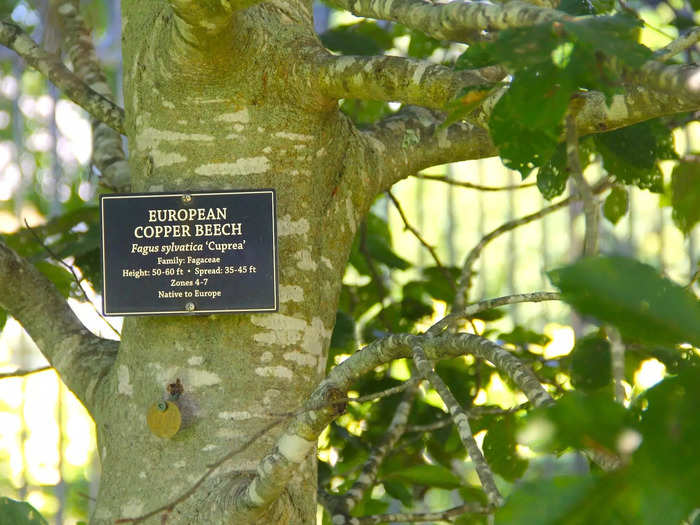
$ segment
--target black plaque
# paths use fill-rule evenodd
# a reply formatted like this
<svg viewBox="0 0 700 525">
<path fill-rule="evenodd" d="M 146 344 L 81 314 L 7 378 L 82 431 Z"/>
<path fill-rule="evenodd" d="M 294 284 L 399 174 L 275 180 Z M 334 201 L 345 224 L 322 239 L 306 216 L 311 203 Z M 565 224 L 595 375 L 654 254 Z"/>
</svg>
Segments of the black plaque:
<svg viewBox="0 0 700 525">
<path fill-rule="evenodd" d="M 221 312 L 272 312 L 278 310 L 276 203 L 274 189 L 259 190 L 177 193 L 121 194 L 103 195 L 100 199 L 103 277 L 103 311 L 105 315 L 202 314 Z"/>
</svg>

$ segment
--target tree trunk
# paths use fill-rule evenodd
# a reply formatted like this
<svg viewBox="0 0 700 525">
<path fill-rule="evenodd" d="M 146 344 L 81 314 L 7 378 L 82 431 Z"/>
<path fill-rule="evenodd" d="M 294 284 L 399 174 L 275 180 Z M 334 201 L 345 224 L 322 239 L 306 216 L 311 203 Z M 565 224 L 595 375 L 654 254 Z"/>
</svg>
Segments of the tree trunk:
<svg viewBox="0 0 700 525">
<path fill-rule="evenodd" d="M 277 192 L 280 300 L 279 313 L 126 318 L 118 358 L 98 394 L 95 416 L 103 472 L 94 523 L 104 524 L 139 515 L 172 501 L 197 481 L 209 465 L 265 427 L 276 414 L 296 410 L 324 376 L 327 351 L 346 259 L 361 214 L 369 202 L 353 202 L 350 191 L 337 191 L 348 171 L 361 172 L 351 154 L 352 125 L 337 111 L 337 102 L 320 98 L 308 86 L 296 84 L 294 68 L 304 41 L 314 39 L 309 4 L 264 4 L 240 13 L 233 22 L 235 42 L 220 46 L 213 40 L 206 56 L 187 46 L 165 1 L 123 1 L 124 85 L 133 191 L 159 191 L 274 188 Z M 191 498 L 176 508 L 167 523 L 256 523 L 263 517 L 231 516 L 227 503 L 239 482 L 247 479 L 284 428 L 278 425 L 223 467 Z M 315 524 L 316 462 L 312 453 L 277 505 L 266 511 L 265 518 L 270 523 Z M 182 400 L 194 409 L 194 423 L 166 441 L 151 434 L 145 422 L 149 406 L 163 399 L 166 385 L 180 378 L 185 389 Z"/>
</svg>

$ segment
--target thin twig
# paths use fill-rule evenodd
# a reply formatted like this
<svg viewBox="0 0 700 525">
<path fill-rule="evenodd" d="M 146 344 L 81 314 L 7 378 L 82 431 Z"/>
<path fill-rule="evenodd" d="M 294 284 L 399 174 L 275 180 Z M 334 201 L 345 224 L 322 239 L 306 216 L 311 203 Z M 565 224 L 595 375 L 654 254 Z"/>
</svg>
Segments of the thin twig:
<svg viewBox="0 0 700 525">
<path fill-rule="evenodd" d="M 466 304 L 468 292 L 471 287 L 473 274 L 473 266 L 483 250 L 491 241 L 503 234 L 513 230 L 518 227 L 534 222 L 551 213 L 567 206 L 572 202 L 580 200 L 579 195 L 569 197 L 529 215 L 506 222 L 483 237 L 472 249 L 467 256 L 464 263 L 459 281 L 453 310 L 462 310 Z M 592 189 L 593 194 L 598 194 L 609 188 L 612 182 L 606 178 L 595 185 Z"/>
<path fill-rule="evenodd" d="M 37 241 L 50 256 L 50 257 L 70 271 L 73 277 L 73 278 L 87 303 L 91 305 L 94 310 L 97 314 L 114 333 L 119 337 L 121 337 L 120 333 L 102 314 L 97 307 L 96 307 L 87 294 L 82 285 L 82 281 L 78 276 L 73 266 L 64 261 L 53 252 L 35 232 L 26 219 L 25 218 L 24 224 Z"/>
<path fill-rule="evenodd" d="M 244 443 L 240 446 L 232 450 L 213 464 L 207 466 L 206 472 L 187 490 L 177 498 L 166 504 L 143 515 L 133 518 L 121 518 L 116 520 L 115 523 L 140 523 L 162 512 L 167 513 L 171 512 L 179 504 L 183 502 L 193 495 L 206 479 L 212 475 L 216 469 L 236 455 L 246 450 L 251 444 L 255 442 L 271 429 L 285 420 L 280 418 L 267 425 L 253 435 Z"/>
<path fill-rule="evenodd" d="M 510 408 L 504 408 L 497 406 L 474 406 L 469 409 L 465 409 L 465 413 L 472 419 L 488 415 L 505 415 L 514 413 L 526 409 L 532 405 L 528 401 Z M 428 432 L 440 429 L 453 423 L 451 416 L 444 418 L 429 424 L 419 425 L 413 425 L 406 427 L 405 432 L 420 432 L 418 433 Z"/>
<path fill-rule="evenodd" d="M 439 258 L 433 246 L 432 246 L 424 239 L 419 231 L 413 226 L 409 222 L 399 202 L 390 190 L 386 192 L 386 193 L 392 202 L 400 216 L 404 225 L 404 229 L 410 231 L 419 242 L 422 245 L 426 248 L 435 262 L 439 270 L 454 290 L 455 284 Z"/>
<path fill-rule="evenodd" d="M 12 378 L 23 377 L 36 373 L 42 372 L 47 370 L 54 369 L 50 366 L 45 366 L 35 369 L 26 370 L 20 369 L 16 370 L 12 372 L 6 373 L 0 373 L 0 379 Z"/>
<path fill-rule="evenodd" d="M 598 207 L 591 188 L 583 175 L 579 154 L 579 148 L 578 133 L 576 127 L 574 115 L 568 115 L 566 119 L 566 143 L 567 161 L 568 167 L 578 192 L 582 199 L 585 219 L 585 230 L 583 252 L 583 256 L 591 256 L 597 254 L 598 236 L 598 228 L 599 218 Z"/>
<path fill-rule="evenodd" d="M 411 381 L 412 388 L 408 389 L 397 407 L 393 417 L 380 444 L 371 451 L 369 457 L 363 466 L 360 474 L 350 489 L 339 498 L 342 514 L 347 514 L 354 508 L 364 495 L 374 484 L 379 468 L 387 455 L 394 447 L 404 433 L 413 402 L 418 389 L 418 381 Z"/>
<path fill-rule="evenodd" d="M 700 41 L 700 28 L 696 27 L 691 29 L 668 44 L 664 47 L 655 51 L 654 56 L 655 60 L 663 61 L 667 60 L 693 46 Z"/>
<path fill-rule="evenodd" d="M 357 397 L 350 397 L 336 398 L 322 405 L 315 406 L 312 408 L 301 409 L 293 412 L 279 413 L 273 413 L 268 415 L 272 417 L 292 417 L 300 414 L 306 411 L 313 410 L 317 410 L 328 406 L 339 405 L 343 405 L 347 403 L 363 403 L 369 401 L 374 401 L 397 394 L 421 381 L 413 379 L 407 381 L 394 387 L 381 391 Z"/>
<path fill-rule="evenodd" d="M 618 403 L 623 404 L 626 397 L 625 389 L 623 384 L 625 373 L 625 346 L 617 330 L 610 325 L 607 329 L 608 337 L 611 343 L 611 366 L 613 381 L 615 395 L 615 399 Z"/>
<path fill-rule="evenodd" d="M 47 77 L 69 98 L 93 116 L 104 122 L 116 131 L 124 134 L 124 110 L 88 86 L 65 66 L 58 57 L 40 48 L 17 24 L 4 20 L 0 20 L 0 44 L 13 50 L 26 61 L 26 63 Z"/>
<path fill-rule="evenodd" d="M 697 281 L 698 282 L 700 279 L 700 269 L 693 274 L 693 275 L 686 286 L 686 289 L 691 290 Z"/>
<path fill-rule="evenodd" d="M 80 2 L 73 0 L 58 0 L 55 7 L 64 30 L 64 48 L 71 61 L 75 74 L 91 88 L 108 99 L 114 100 L 114 95 L 107 82 L 107 78 L 99 64 L 91 33 L 79 13 Z M 119 134 L 98 120 L 93 117 L 92 122 L 93 145 L 92 160 L 101 174 L 100 184 L 118 191 L 127 191 L 129 187 L 129 170 Z"/>
<path fill-rule="evenodd" d="M 431 361 L 429 361 L 420 343 L 414 342 L 411 346 L 414 361 L 421 376 L 429 381 L 433 387 L 441 397 L 454 421 L 461 439 L 473 463 L 484 490 L 491 504 L 499 506 L 503 503 L 503 499 L 496 485 L 493 474 L 474 438 L 471 430 L 467 414 L 458 401 L 434 369 Z"/>
<path fill-rule="evenodd" d="M 367 232 L 366 231 L 366 224 L 364 221 L 360 227 L 360 236 L 358 248 L 360 253 L 363 257 L 368 267 L 373 283 L 377 290 L 379 298 L 379 303 L 382 307 L 378 314 L 379 319 L 387 330 L 389 330 L 389 324 L 386 320 L 383 309 L 384 301 L 389 295 L 389 294 L 374 263 L 373 259 L 367 248 L 366 241 Z"/>
<path fill-rule="evenodd" d="M 433 325 L 427 330 L 426 334 L 432 335 L 436 335 L 446 328 L 453 322 L 462 319 L 471 319 L 477 314 L 490 309 L 506 305 L 527 302 L 536 302 L 560 300 L 561 296 L 559 292 L 533 292 L 531 293 L 510 295 L 481 301 L 468 305 L 461 310 L 448 315 Z"/>
<path fill-rule="evenodd" d="M 426 180 L 438 181 L 450 185 L 482 191 L 493 192 L 514 190 L 528 188 L 535 186 L 537 183 L 527 183 L 514 185 L 498 186 L 498 187 L 482 185 L 465 181 L 460 181 L 445 177 L 436 175 L 430 175 L 418 173 L 412 175 L 413 177 Z"/>
<path fill-rule="evenodd" d="M 443 511 L 424 513 L 398 513 L 369 516 L 357 518 L 357 525 L 374 525 L 391 522 L 400 522 L 411 523 L 441 521 L 450 520 L 464 514 L 489 514 L 493 511 L 492 507 L 482 505 L 478 503 L 471 502 Z"/>
</svg>

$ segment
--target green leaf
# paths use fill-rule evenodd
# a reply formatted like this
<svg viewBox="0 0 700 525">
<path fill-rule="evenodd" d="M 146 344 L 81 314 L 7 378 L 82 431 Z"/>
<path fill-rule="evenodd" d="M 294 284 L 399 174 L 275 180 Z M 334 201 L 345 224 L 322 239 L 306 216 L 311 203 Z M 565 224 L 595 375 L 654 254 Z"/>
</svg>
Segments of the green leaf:
<svg viewBox="0 0 700 525">
<path fill-rule="evenodd" d="M 5 325 L 7 320 L 7 313 L 4 309 L 0 308 L 0 332 L 1 332 Z"/>
<path fill-rule="evenodd" d="M 529 344 L 534 344 L 542 346 L 546 345 L 551 341 L 550 337 L 544 334 L 538 333 L 518 325 L 511 332 L 499 334 L 498 338 L 505 343 L 509 343 L 517 346 L 521 346 Z"/>
<path fill-rule="evenodd" d="M 382 514 L 386 512 L 390 504 L 388 501 L 384 501 L 372 498 L 368 496 L 360 501 L 351 511 L 351 516 L 360 516 Z"/>
<path fill-rule="evenodd" d="M 444 301 L 450 304 L 454 300 L 455 288 L 455 284 L 461 272 L 458 267 L 446 267 L 440 268 L 436 266 L 423 268 L 422 273 L 425 279 L 424 284 L 425 290 L 432 298 Z"/>
<path fill-rule="evenodd" d="M 385 50 L 393 46 L 393 36 L 374 22 L 366 21 L 359 21 L 361 22 L 336 27 L 325 32 L 320 36 L 321 42 L 329 49 L 333 51 L 348 55 L 371 55 L 380 54 Z"/>
<path fill-rule="evenodd" d="M 514 482 L 524 474 L 529 464 L 527 460 L 520 457 L 517 452 L 516 448 L 517 444 L 515 437 L 516 433 L 515 419 L 511 416 L 495 423 L 490 427 L 484 439 L 483 446 L 483 452 L 486 460 L 494 472 L 508 481 Z"/>
<path fill-rule="evenodd" d="M 553 155 L 559 141 L 562 120 L 574 87 L 570 77 L 551 62 L 541 68 L 525 69 L 518 72 L 513 79 L 511 86 L 495 105 L 489 123 L 491 134 L 505 165 L 510 168 L 519 171 L 524 179 L 533 168 L 544 165 Z"/>
<path fill-rule="evenodd" d="M 416 465 L 386 474 L 386 479 L 400 481 L 408 483 L 448 489 L 454 489 L 462 486 L 462 480 L 447 468 L 439 465 L 422 464 Z"/>
<path fill-rule="evenodd" d="M 102 290 L 102 280 L 101 251 L 99 248 L 95 248 L 80 255 L 76 255 L 74 260 L 76 265 L 80 270 L 83 276 L 92 284 L 94 289 L 98 290 Z"/>
<path fill-rule="evenodd" d="M 578 15 L 592 15 L 596 13 L 594 6 L 589 0 L 562 0 L 557 9 L 571 15 L 577 16 Z"/>
<path fill-rule="evenodd" d="M 540 192 L 545 199 L 550 200 L 560 195 L 565 191 L 567 182 L 570 174 L 567 165 L 567 159 L 564 145 L 560 143 L 552 157 L 539 168 L 537 176 L 537 185 Z"/>
<path fill-rule="evenodd" d="M 14 500 L 6 497 L 0 497 L 0 525 L 48 525 L 48 523 L 35 508 L 28 503 Z"/>
<path fill-rule="evenodd" d="M 341 111 L 350 116 L 357 125 L 362 126 L 372 125 L 382 118 L 393 113 L 387 102 L 371 100 L 349 99 L 344 99 L 340 107 Z"/>
<path fill-rule="evenodd" d="M 477 395 L 477 382 L 476 371 L 473 365 L 468 365 L 463 357 L 457 357 L 457 358 L 442 360 L 436 363 L 435 369 L 438 374 L 448 386 L 457 399 L 464 404 L 471 401 Z"/>
<path fill-rule="evenodd" d="M 671 160 L 677 158 L 673 145 L 672 135 L 666 126 L 656 120 L 642 123 L 605 133 L 599 134 L 594 137 L 595 144 L 603 159 L 603 167 L 619 181 L 628 185 L 633 185 L 659 193 L 663 191 L 662 178 L 661 172 L 657 165 L 658 160 Z"/>
<path fill-rule="evenodd" d="M 612 224 L 616 224 L 627 212 L 629 207 L 629 196 L 626 188 L 622 186 L 616 185 L 612 189 L 609 195 L 607 196 L 603 205 L 603 214 Z"/>
<path fill-rule="evenodd" d="M 671 191 L 672 195 L 671 199 L 673 211 L 672 215 L 674 222 L 678 227 L 682 231 L 687 235 L 700 220 L 700 161 L 696 160 L 680 162 L 673 170 L 671 184 Z"/>
<path fill-rule="evenodd" d="M 344 349 L 354 349 L 355 345 L 355 326 L 354 319 L 346 313 L 339 311 L 336 315 L 336 320 L 331 338 L 330 346 L 332 347 Z"/>
<path fill-rule="evenodd" d="M 405 506 L 410 508 L 413 504 L 413 497 L 412 493 L 408 490 L 404 484 L 396 481 L 384 480 L 382 484 L 387 493 L 392 497 L 399 500 Z"/>
<path fill-rule="evenodd" d="M 578 339 L 571 353 L 571 380 L 574 387 L 586 391 L 591 391 L 609 385 L 612 379 L 611 366 L 611 353 L 609 341 L 595 333 Z"/>
<path fill-rule="evenodd" d="M 659 523 L 678 523 L 690 514 L 700 499 L 700 459 L 697 453 L 697 445 L 700 432 L 700 420 L 697 416 L 697 404 L 700 397 L 700 368 L 689 368 L 677 376 L 667 378 L 647 391 L 640 402 L 642 408 L 639 429 L 642 435 L 641 444 L 634 457 L 630 477 L 640 492 L 638 515 L 646 517 L 640 522 L 649 525 Z"/>
<path fill-rule="evenodd" d="M 569 511 L 575 508 L 584 501 L 592 485 L 592 479 L 588 477 L 557 477 L 550 479 L 524 482 L 510 495 L 505 504 L 496 514 L 496 522 L 500 525 L 560 525 Z"/>
<path fill-rule="evenodd" d="M 445 110 L 448 114 L 444 121 L 440 125 L 441 130 L 460 120 L 468 115 L 482 103 L 494 90 L 499 84 L 479 84 L 477 85 L 469 86 L 462 88 L 457 96 L 445 106 Z"/>
<path fill-rule="evenodd" d="M 579 449 L 596 448 L 616 452 L 620 434 L 627 426 L 629 415 L 625 408 L 613 400 L 609 392 L 602 390 L 590 393 L 576 391 L 568 392 L 558 399 L 556 405 L 536 409 L 526 416 L 526 430 L 541 428 L 541 420 L 548 420 L 548 435 L 541 436 L 541 442 L 532 444 L 534 449 L 560 452 L 568 448 Z M 527 436 L 527 430 L 522 434 Z"/>
<path fill-rule="evenodd" d="M 463 53 L 457 58 L 454 65 L 454 69 L 458 71 L 463 70 L 477 69 L 498 63 L 498 59 L 493 56 L 491 50 L 492 49 L 490 44 L 482 43 L 474 43 Z"/>
<path fill-rule="evenodd" d="M 422 59 L 428 58 L 434 51 L 442 46 L 442 42 L 426 35 L 420 31 L 412 30 L 410 42 L 408 48 L 408 55 L 411 57 Z"/>
<path fill-rule="evenodd" d="M 34 265 L 42 274 L 54 284 L 57 289 L 64 297 L 68 297 L 75 281 L 72 274 L 62 266 L 45 261 L 37 261 Z"/>
<path fill-rule="evenodd" d="M 500 309 L 495 308 L 491 308 L 477 313 L 472 316 L 473 319 L 479 319 L 486 322 L 501 319 L 505 316 L 505 311 Z"/>
<path fill-rule="evenodd" d="M 384 264 L 390 268 L 394 268 L 404 270 L 412 266 L 408 262 L 393 252 L 391 248 L 391 236 L 386 221 L 371 212 L 366 218 L 363 228 L 364 232 L 364 249 L 369 256 L 374 260 L 375 264 L 379 262 Z M 365 255 L 361 252 L 360 245 L 362 241 L 362 231 L 356 236 L 349 262 L 362 274 L 373 276 L 366 262 Z"/>
<path fill-rule="evenodd" d="M 509 67 L 519 71 L 552 63 L 552 53 L 559 46 L 568 41 L 566 34 L 561 31 L 561 25 L 557 22 L 548 22 L 523 28 L 516 28 L 500 31 L 496 41 L 486 45 L 485 50 L 480 53 L 488 52 L 493 58 L 495 62 L 499 62 Z"/>
<path fill-rule="evenodd" d="M 673 282 L 660 276 L 654 268 L 631 259 L 617 256 L 601 256 L 581 260 L 571 265 L 549 272 L 550 279 L 562 292 L 562 298 L 583 314 L 592 316 L 603 322 L 615 325 L 625 338 L 663 345 L 673 345 L 681 343 L 690 343 L 696 346 L 700 345 L 700 303 L 684 288 Z"/>
<path fill-rule="evenodd" d="M 632 67 L 639 67 L 652 57 L 652 51 L 637 42 L 638 33 L 642 26 L 642 21 L 626 14 L 617 14 L 612 16 L 582 17 L 576 20 L 563 22 L 564 29 L 575 37 L 575 43 L 580 46 L 584 45 L 613 57 Z"/>
</svg>

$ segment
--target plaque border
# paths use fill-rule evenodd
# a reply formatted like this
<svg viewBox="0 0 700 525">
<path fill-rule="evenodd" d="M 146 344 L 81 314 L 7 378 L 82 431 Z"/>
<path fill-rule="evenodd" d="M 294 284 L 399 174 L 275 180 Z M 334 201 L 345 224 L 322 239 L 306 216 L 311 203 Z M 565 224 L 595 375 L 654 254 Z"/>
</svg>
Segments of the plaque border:
<svg viewBox="0 0 700 525">
<path fill-rule="evenodd" d="M 100 216 L 101 266 L 103 274 L 102 293 L 102 315 L 107 316 L 172 315 L 211 315 L 221 313 L 259 313 L 266 312 L 273 313 L 279 311 L 279 275 L 277 217 L 276 209 L 277 205 L 276 191 L 272 188 L 261 188 L 263 189 L 239 190 L 220 190 L 184 191 L 121 193 L 115 193 L 100 195 L 99 200 Z M 106 302 L 107 294 L 105 244 L 104 215 L 103 200 L 134 198 L 182 197 L 188 195 L 193 197 L 219 195 L 239 195 L 242 194 L 271 194 L 272 210 L 272 233 L 274 306 L 270 308 L 244 308 L 232 309 L 198 310 L 193 311 L 183 310 L 154 311 L 140 312 L 124 312 L 108 311 Z"/>
</svg>

